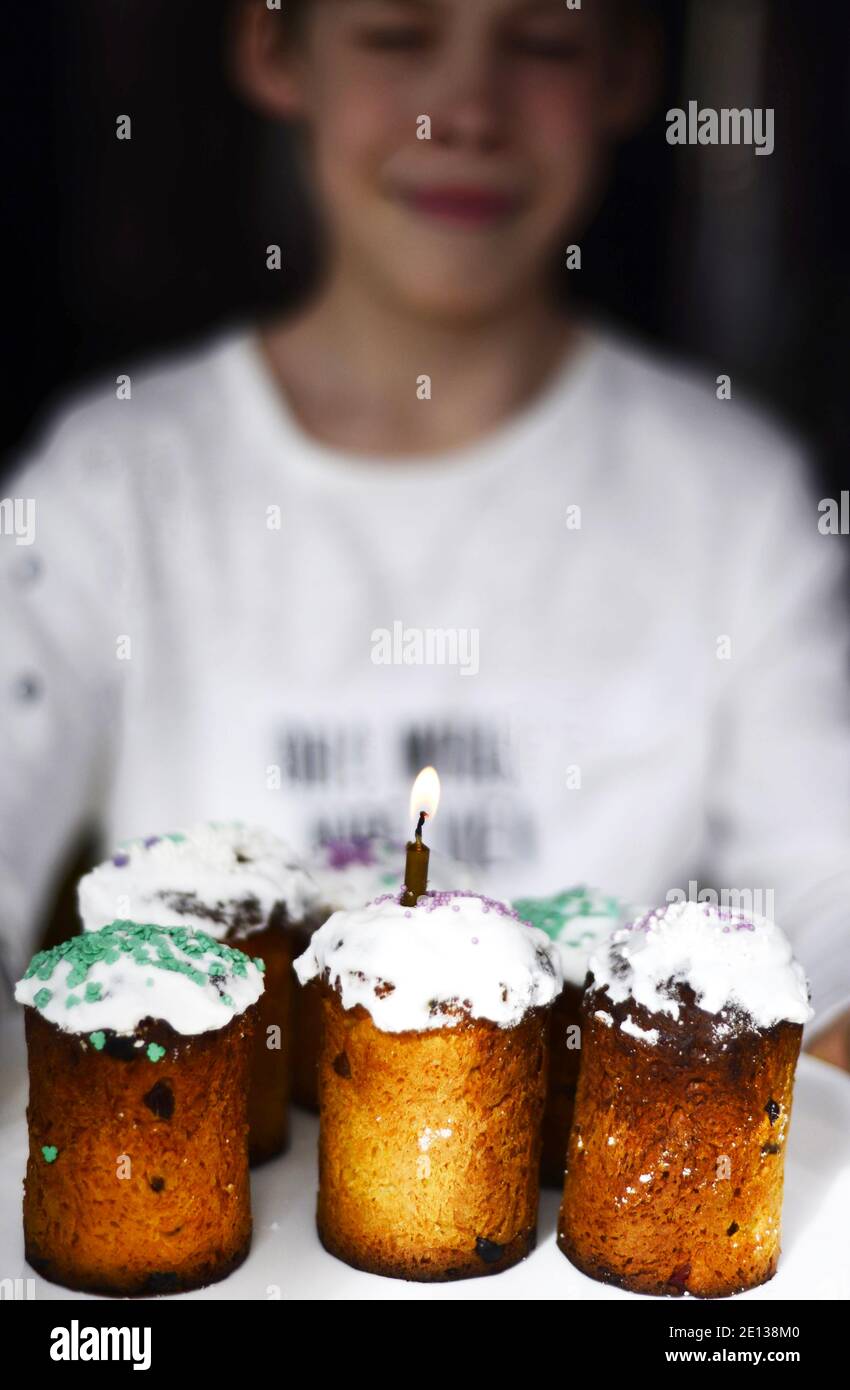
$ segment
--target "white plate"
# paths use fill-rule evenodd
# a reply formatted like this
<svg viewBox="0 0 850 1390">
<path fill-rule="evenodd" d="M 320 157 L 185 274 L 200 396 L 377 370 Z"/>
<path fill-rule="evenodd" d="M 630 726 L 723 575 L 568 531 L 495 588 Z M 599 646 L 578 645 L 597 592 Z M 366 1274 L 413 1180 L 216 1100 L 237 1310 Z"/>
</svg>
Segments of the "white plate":
<svg viewBox="0 0 850 1390">
<path fill-rule="evenodd" d="M 319 1244 L 314 1226 L 317 1120 L 298 1111 L 293 1114 L 293 1145 L 288 1155 L 261 1168 L 253 1177 L 254 1237 L 252 1250 L 244 1265 L 225 1281 L 179 1298 L 211 1300 L 297 1300 L 634 1299 L 633 1295 L 586 1278 L 568 1262 L 555 1245 L 558 1193 L 542 1193 L 537 1250 L 519 1266 L 493 1277 L 445 1284 L 418 1284 L 359 1273 L 328 1255 Z M 829 1065 L 803 1055 L 799 1065 L 787 1156 L 783 1221 L 783 1251 L 777 1275 L 768 1284 L 738 1297 L 750 1299 L 850 1299 L 850 1078 Z M 21 1224 L 21 1199 L 26 1150 L 26 1076 L 21 1022 L 19 1017 L 4 1019 L 1 1032 L 4 1092 L 0 1109 L 0 1247 L 3 1276 L 33 1281 L 26 1293 L 38 1299 L 99 1300 L 43 1281 L 24 1261 Z"/>
</svg>

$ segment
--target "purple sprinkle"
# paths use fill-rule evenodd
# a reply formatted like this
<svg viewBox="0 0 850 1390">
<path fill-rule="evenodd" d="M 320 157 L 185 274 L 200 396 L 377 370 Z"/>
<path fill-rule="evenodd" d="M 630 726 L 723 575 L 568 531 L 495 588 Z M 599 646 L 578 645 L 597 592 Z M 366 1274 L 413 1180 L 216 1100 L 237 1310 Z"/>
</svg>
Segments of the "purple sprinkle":
<svg viewBox="0 0 850 1390">
<path fill-rule="evenodd" d="M 412 911 L 408 909 L 408 910 L 405 911 L 405 917 L 409 919 L 412 915 Z"/>
<path fill-rule="evenodd" d="M 625 929 L 631 931 L 648 931 L 653 921 L 661 915 L 660 909 L 652 909 L 643 916 L 628 924 Z"/>
<path fill-rule="evenodd" d="M 417 907 L 430 912 L 442 907 L 450 907 L 454 910 L 460 910 L 460 904 L 465 900 L 476 901 L 482 905 L 482 912 L 492 911 L 518 922 L 522 921 L 518 913 L 501 901 L 467 890 L 448 890 L 444 891 L 431 891 L 419 897 Z M 394 900 L 400 901 L 401 893 Z"/>
<path fill-rule="evenodd" d="M 741 914 L 733 911 L 728 908 L 719 906 L 713 909 L 706 906 L 706 915 L 714 914 L 717 920 L 729 924 L 723 928 L 724 932 L 731 931 L 733 927 L 737 930 L 755 931 L 755 926 Z"/>
<path fill-rule="evenodd" d="M 727 908 L 707 903 L 702 904 L 702 915 L 716 923 L 728 923 L 723 928 L 724 933 L 734 930 L 756 932 L 756 926 L 739 913 Z M 626 925 L 625 931 L 649 931 L 655 920 L 665 921 L 671 908 L 680 904 L 671 904 L 666 907 L 653 908 L 643 916 Z"/>
<path fill-rule="evenodd" d="M 375 853 L 372 839 L 367 836 L 352 836 L 347 838 L 342 837 L 330 839 L 325 843 L 328 867 L 335 870 L 342 870 L 356 864 L 373 867 L 378 861 Z"/>
<path fill-rule="evenodd" d="M 460 911 L 460 901 L 467 899 L 476 901 L 482 905 L 482 912 L 493 912 L 522 924 L 523 920 L 518 913 L 505 903 L 470 890 L 447 890 L 445 891 L 430 891 L 419 896 L 416 905 L 417 909 L 430 913 L 442 907 L 451 907 L 456 911 Z M 400 904 L 406 889 L 402 888 L 397 893 L 386 893 L 375 898 L 366 906 L 375 906 L 391 901 Z"/>
<path fill-rule="evenodd" d="M 479 940 L 476 936 L 471 939 L 472 944 L 479 944 Z"/>
<path fill-rule="evenodd" d="M 160 842 L 161 837 L 157 835 L 153 835 L 144 839 L 144 848 L 150 848 Z"/>
<path fill-rule="evenodd" d="M 128 865 L 130 861 L 129 855 L 123 853 L 114 854 L 112 861 L 116 867 L 124 867 Z"/>
</svg>

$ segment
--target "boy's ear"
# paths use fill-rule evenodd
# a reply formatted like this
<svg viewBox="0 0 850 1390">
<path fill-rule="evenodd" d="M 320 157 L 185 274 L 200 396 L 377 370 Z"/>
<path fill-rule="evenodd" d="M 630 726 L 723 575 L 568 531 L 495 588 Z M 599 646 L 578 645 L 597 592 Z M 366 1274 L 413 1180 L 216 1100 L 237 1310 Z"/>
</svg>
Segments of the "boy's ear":
<svg viewBox="0 0 850 1390">
<path fill-rule="evenodd" d="M 232 16 L 228 38 L 228 65 L 232 82 L 239 94 L 251 105 L 265 114 L 278 119 L 295 118 L 301 114 L 302 94 L 294 37 L 286 27 L 280 10 L 269 9 L 263 0 L 239 0 Z"/>
<path fill-rule="evenodd" d="M 629 34 L 609 55 L 609 82 L 606 123 L 610 135 L 616 140 L 624 139 L 635 133 L 649 118 L 660 93 L 663 62 L 663 40 L 660 27 L 655 20 L 643 17 L 633 20 Z"/>
</svg>

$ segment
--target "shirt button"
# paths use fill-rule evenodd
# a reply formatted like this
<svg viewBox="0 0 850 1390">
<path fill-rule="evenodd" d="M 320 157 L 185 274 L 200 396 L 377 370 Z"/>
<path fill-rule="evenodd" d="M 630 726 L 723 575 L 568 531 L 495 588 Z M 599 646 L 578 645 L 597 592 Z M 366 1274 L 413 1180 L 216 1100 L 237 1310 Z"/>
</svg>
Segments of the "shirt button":
<svg viewBox="0 0 850 1390">
<path fill-rule="evenodd" d="M 43 684 L 38 676 L 27 672 L 17 678 L 13 686 L 13 694 L 15 699 L 23 703 L 33 703 L 40 699 L 43 693 Z"/>
<path fill-rule="evenodd" d="M 25 586 L 31 584 L 43 574 L 43 565 L 41 560 L 34 555 L 20 557 L 11 567 L 11 576 L 12 582 L 20 586 Z"/>
</svg>

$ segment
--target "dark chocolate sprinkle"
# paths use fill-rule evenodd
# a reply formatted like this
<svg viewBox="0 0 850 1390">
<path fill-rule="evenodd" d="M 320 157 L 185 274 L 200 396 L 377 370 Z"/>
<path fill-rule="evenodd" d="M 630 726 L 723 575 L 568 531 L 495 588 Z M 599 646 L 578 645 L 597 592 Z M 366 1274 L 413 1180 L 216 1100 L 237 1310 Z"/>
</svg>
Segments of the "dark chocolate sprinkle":
<svg viewBox="0 0 850 1390">
<path fill-rule="evenodd" d="M 764 1108 L 769 1118 L 771 1126 L 775 1121 L 781 1112 L 781 1107 L 776 1101 L 770 1098 Z"/>
<path fill-rule="evenodd" d="M 351 1075 L 351 1070 L 349 1060 L 346 1053 L 343 1051 L 334 1058 L 333 1067 L 334 1071 L 341 1077 L 345 1079 L 349 1079 Z"/>
<path fill-rule="evenodd" d="M 173 1092 L 168 1082 L 163 1080 L 156 1083 L 143 1097 L 144 1103 L 158 1118 L 170 1121 L 174 1112 L 174 1097 Z"/>
<path fill-rule="evenodd" d="M 535 950 L 536 959 L 543 972 L 549 975 L 554 975 L 554 966 L 547 950 L 541 947 L 536 947 Z"/>
<path fill-rule="evenodd" d="M 194 891 L 164 890 L 157 895 L 163 903 L 181 916 L 192 916 L 225 927 L 232 932 L 261 926 L 265 920 L 259 899 L 253 894 L 227 903 L 215 902 L 204 902 Z"/>
<path fill-rule="evenodd" d="M 739 1226 L 737 1222 L 733 1221 L 728 1228 L 726 1234 L 730 1237 L 739 1231 Z"/>
<path fill-rule="evenodd" d="M 107 1034 L 103 1051 L 115 1060 L 132 1061 L 138 1057 L 139 1053 L 135 1046 L 135 1039 L 131 1036 L 115 1034 Z"/>
<path fill-rule="evenodd" d="M 152 1190 L 156 1193 L 161 1192 L 165 1187 L 165 1180 L 160 1176 L 154 1176 L 149 1180 L 149 1184 Z"/>
<path fill-rule="evenodd" d="M 691 1264 L 690 1262 L 679 1265 L 675 1268 L 671 1274 L 668 1282 L 677 1296 L 683 1295 L 686 1289 L 686 1284 L 691 1272 Z"/>
<path fill-rule="evenodd" d="M 781 1151 L 780 1146 L 774 1143 L 767 1143 L 762 1146 L 761 1151 L 761 1155 L 778 1155 Z"/>
<path fill-rule="evenodd" d="M 622 948 L 611 947 L 610 958 L 611 971 L 615 978 L 620 979 L 627 977 L 631 968 L 629 962 L 624 956 L 622 952 Z"/>
<path fill-rule="evenodd" d="M 479 1236 L 476 1239 L 475 1253 L 486 1263 L 493 1264 L 499 1261 L 504 1254 L 505 1246 Z"/>
</svg>

